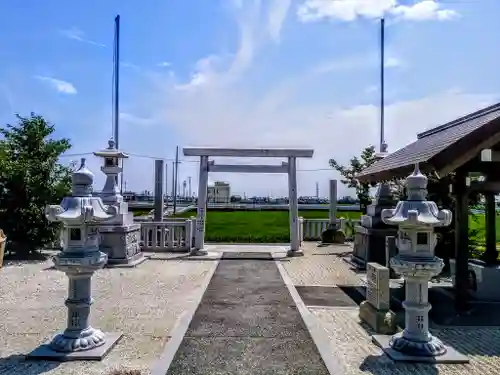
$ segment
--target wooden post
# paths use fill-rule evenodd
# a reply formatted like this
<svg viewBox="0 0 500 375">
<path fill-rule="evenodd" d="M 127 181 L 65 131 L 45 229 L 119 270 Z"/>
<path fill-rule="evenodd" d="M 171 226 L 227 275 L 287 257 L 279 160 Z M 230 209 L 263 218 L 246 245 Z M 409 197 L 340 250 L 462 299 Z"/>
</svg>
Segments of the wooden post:
<svg viewBox="0 0 500 375">
<path fill-rule="evenodd" d="M 467 173 L 461 170 L 457 170 L 455 178 L 454 191 L 456 204 L 455 213 L 455 260 L 456 264 L 455 285 L 455 307 L 458 313 L 468 311 L 468 304 L 469 274 L 468 270 L 469 250 L 468 225 L 468 196 L 466 182 Z"/>
</svg>

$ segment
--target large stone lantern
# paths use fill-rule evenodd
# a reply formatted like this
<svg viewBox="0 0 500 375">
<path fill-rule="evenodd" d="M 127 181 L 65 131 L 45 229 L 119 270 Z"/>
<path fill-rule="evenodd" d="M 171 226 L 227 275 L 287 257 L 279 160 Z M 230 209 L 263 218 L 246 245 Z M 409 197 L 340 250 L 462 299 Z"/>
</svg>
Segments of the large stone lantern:
<svg viewBox="0 0 500 375">
<path fill-rule="evenodd" d="M 116 207 L 104 205 L 101 198 L 92 196 L 92 187 L 94 176 L 85 166 L 85 159 L 82 159 L 80 168 L 72 176 L 72 196 L 64 198 L 60 205 L 51 205 L 46 208 L 46 215 L 49 221 L 62 222 L 63 226 L 62 234 L 63 250 L 53 258 L 54 264 L 57 269 L 66 273 L 69 279 L 69 292 L 65 304 L 68 309 L 67 328 L 55 337 L 49 344 L 40 346 L 28 356 L 35 358 L 44 358 L 64 360 L 81 359 L 102 359 L 121 336 L 121 334 L 105 334 L 101 331 L 91 326 L 89 321 L 91 305 L 93 301 L 91 295 L 91 279 L 94 272 L 104 267 L 107 261 L 107 255 L 99 250 L 99 235 L 96 223 L 111 219 L 117 215 Z"/>
<path fill-rule="evenodd" d="M 468 359 L 451 348 L 445 346 L 443 342 L 429 332 L 429 312 L 432 306 L 428 301 L 428 284 L 431 278 L 439 274 L 442 270 L 444 265 L 443 260 L 434 255 L 434 249 L 438 240 L 433 228 L 440 226 L 449 226 L 452 220 L 452 213 L 448 210 L 439 210 L 435 202 L 426 200 L 428 179 L 421 174 L 417 163 L 412 174 L 406 179 L 407 199 L 403 201 L 399 201 L 395 209 L 386 209 L 382 211 L 382 220 L 389 225 L 394 225 L 398 227 L 398 234 L 396 243 L 399 253 L 390 260 L 390 265 L 396 272 L 404 277 L 406 284 L 406 295 L 403 304 L 405 311 L 405 330 L 392 336 L 375 335 L 373 341 L 383 348 L 387 355 L 396 361 L 449 362 L 468 362 Z"/>
<path fill-rule="evenodd" d="M 106 176 L 105 184 L 102 190 L 99 194 L 105 204 L 113 206 L 117 209 L 117 215 L 110 219 L 103 221 L 99 226 L 99 232 L 101 236 L 101 250 L 105 252 L 108 256 L 107 267 L 133 267 L 143 262 L 146 258 L 143 254 L 140 247 L 140 224 L 134 222 L 133 213 L 128 211 L 128 203 L 124 201 L 117 183 L 119 174 L 124 170 L 120 167 L 121 160 L 128 158 L 128 155 L 115 148 L 115 142 L 111 139 L 108 143 L 108 148 L 94 153 L 94 155 L 102 158 L 104 162 L 101 170 Z"/>
</svg>

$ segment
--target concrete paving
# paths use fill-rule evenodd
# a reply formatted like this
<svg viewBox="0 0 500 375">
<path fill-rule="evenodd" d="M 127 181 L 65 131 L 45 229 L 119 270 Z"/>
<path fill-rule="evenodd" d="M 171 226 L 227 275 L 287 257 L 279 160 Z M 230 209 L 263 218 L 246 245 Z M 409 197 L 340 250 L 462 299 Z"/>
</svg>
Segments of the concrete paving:
<svg viewBox="0 0 500 375">
<path fill-rule="evenodd" d="M 212 374 L 303 374 L 328 375 L 329 373 L 295 304 L 279 272 L 271 253 L 233 253 L 229 252 L 224 254 L 166 374 L 170 375 L 191 374 L 207 375 Z"/>
</svg>

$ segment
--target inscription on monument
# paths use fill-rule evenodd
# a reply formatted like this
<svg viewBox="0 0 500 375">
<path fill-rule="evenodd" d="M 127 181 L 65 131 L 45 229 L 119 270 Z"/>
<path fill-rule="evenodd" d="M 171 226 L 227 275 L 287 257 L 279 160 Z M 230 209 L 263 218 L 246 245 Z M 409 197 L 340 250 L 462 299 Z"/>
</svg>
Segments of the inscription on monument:
<svg viewBox="0 0 500 375">
<path fill-rule="evenodd" d="M 372 306 L 379 310 L 388 310 L 390 304 L 389 273 L 389 269 L 377 263 L 367 263 L 367 288 L 366 299 Z"/>
</svg>

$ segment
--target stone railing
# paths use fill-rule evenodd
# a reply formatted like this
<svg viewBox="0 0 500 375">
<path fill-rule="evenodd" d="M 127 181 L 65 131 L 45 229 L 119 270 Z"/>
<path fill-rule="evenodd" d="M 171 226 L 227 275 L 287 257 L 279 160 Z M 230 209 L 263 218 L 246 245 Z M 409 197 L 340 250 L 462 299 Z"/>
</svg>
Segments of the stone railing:
<svg viewBox="0 0 500 375">
<path fill-rule="evenodd" d="M 188 251 L 193 247 L 194 241 L 193 241 L 195 226 L 195 221 L 191 219 L 179 219 L 175 220 L 168 220 L 161 222 L 141 222 L 141 235 L 142 251 L 152 252 L 175 251 Z"/>
<path fill-rule="evenodd" d="M 321 234 L 328 228 L 329 224 L 329 219 L 308 219 L 302 218 L 303 221 L 302 228 L 303 233 L 301 238 L 305 241 L 312 241 L 321 240 Z M 346 232 L 347 226 L 346 224 L 348 219 L 341 218 L 337 220 L 337 224 L 342 231 Z M 359 224 L 359 220 L 353 220 L 352 222 L 354 225 Z"/>
</svg>

